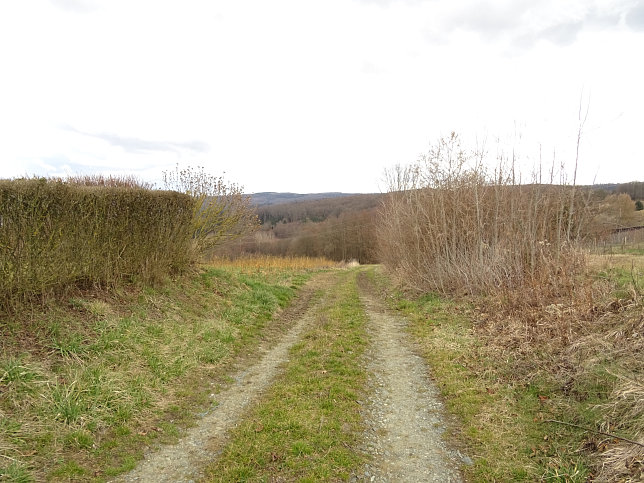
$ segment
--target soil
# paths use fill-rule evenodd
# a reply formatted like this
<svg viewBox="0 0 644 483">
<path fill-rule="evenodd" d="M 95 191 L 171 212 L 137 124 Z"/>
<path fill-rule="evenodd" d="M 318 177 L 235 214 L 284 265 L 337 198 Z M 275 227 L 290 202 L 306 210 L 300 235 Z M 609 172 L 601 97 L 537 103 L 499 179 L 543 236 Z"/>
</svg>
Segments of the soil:
<svg viewBox="0 0 644 483">
<path fill-rule="evenodd" d="M 370 391 L 364 406 L 365 433 L 361 450 L 372 456 L 372 463 L 366 466 L 361 474 L 352 476 L 352 481 L 429 481 L 452 482 L 462 481 L 458 467 L 469 460 L 458 452 L 449 449 L 443 439 L 445 424 L 442 404 L 424 361 L 415 353 L 405 330 L 406 320 L 387 312 L 378 296 L 362 288 L 361 298 L 369 318 L 371 345 L 364 362 L 370 373 Z M 115 481 L 138 482 L 190 482 L 202 479 L 205 466 L 214 460 L 225 444 L 228 432 L 243 418 L 246 409 L 261 396 L 287 361 L 289 349 L 297 342 L 320 305 L 325 303 L 325 296 L 315 299 L 311 295 L 334 282 L 334 273 L 325 273 L 309 282 L 289 313 L 283 315 L 294 318 L 289 330 L 268 349 L 263 349 L 256 359 L 256 363 L 241 369 L 233 378 L 233 382 L 220 393 L 211 395 L 217 402 L 177 444 L 150 450 L 138 467 Z"/>
</svg>

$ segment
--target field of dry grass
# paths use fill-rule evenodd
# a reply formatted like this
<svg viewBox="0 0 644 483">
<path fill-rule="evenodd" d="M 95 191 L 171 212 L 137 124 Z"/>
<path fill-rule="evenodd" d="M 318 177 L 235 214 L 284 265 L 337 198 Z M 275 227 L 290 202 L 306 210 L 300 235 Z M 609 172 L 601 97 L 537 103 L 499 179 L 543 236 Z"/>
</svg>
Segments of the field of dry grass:
<svg viewBox="0 0 644 483">
<path fill-rule="evenodd" d="M 248 255 L 234 258 L 218 257 L 212 259 L 208 264 L 214 267 L 222 267 L 236 268 L 244 270 L 257 270 L 261 271 L 275 269 L 291 269 L 295 270 L 308 269 L 322 269 L 340 266 L 337 262 L 332 261 L 322 257 L 279 257 L 267 255 Z"/>
</svg>

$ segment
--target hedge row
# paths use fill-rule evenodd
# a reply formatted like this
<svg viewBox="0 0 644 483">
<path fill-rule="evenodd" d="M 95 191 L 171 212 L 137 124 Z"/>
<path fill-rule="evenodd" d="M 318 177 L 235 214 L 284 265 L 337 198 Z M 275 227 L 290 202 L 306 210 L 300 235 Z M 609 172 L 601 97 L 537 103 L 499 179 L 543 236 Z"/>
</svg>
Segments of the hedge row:
<svg viewBox="0 0 644 483">
<path fill-rule="evenodd" d="M 7 308 L 25 298 L 79 284 L 106 285 L 126 279 L 140 279 L 148 281 L 185 267 L 190 263 L 191 225 L 194 202 L 190 196 L 172 191 L 154 191 L 136 187 L 118 187 L 88 186 L 56 180 L 40 179 L 20 179 L 16 180 L 0 180 L 0 307 Z"/>
</svg>

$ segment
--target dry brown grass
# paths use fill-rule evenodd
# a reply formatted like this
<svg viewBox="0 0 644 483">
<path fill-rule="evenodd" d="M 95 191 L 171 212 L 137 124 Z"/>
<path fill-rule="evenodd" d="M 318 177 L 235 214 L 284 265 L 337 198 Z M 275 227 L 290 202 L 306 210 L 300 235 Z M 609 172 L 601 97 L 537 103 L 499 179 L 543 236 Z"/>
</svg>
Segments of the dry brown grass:
<svg viewBox="0 0 644 483">
<path fill-rule="evenodd" d="M 338 263 L 327 259 L 323 257 L 282 257 L 266 255 L 248 255 L 235 258 L 217 257 L 210 261 L 209 265 L 217 267 L 230 267 L 239 268 L 244 270 L 273 269 L 319 269 L 330 268 L 339 266 Z"/>
<path fill-rule="evenodd" d="M 625 270 L 633 270 L 640 273 L 644 272 L 644 256 L 633 254 L 608 254 L 606 255 L 592 254 L 588 256 L 588 268 L 595 271 L 610 270 L 615 268 Z"/>
<path fill-rule="evenodd" d="M 644 475 L 644 308 L 641 299 L 618 308 L 602 321 L 607 330 L 596 339 L 594 346 L 601 350 L 603 357 L 608 357 L 616 367 L 613 371 L 618 380 L 610 395 L 608 402 L 600 407 L 605 416 L 603 424 L 606 431 L 629 434 L 632 440 L 639 442 L 641 446 L 620 440 L 611 440 L 607 450 L 601 454 L 601 465 L 597 481 L 639 481 Z M 583 339 L 579 345 L 585 345 Z"/>
<path fill-rule="evenodd" d="M 508 293 L 480 301 L 475 312 L 475 331 L 485 342 L 485 351 L 497 360 L 513 359 L 512 372 L 506 376 L 514 384 L 544 384 L 552 390 L 548 395 L 549 404 L 561 418 L 589 429 L 582 444 L 570 443 L 569 454 L 592 451 L 594 481 L 637 481 L 644 476 L 644 447 L 618 439 L 599 435 L 592 430 L 618 435 L 644 444 L 644 306 L 641 289 L 642 273 L 643 256 L 592 256 L 588 276 L 579 279 L 572 290 L 564 296 L 550 298 L 547 304 L 536 305 L 519 303 L 520 293 L 514 293 L 515 302 L 507 304 Z"/>
</svg>

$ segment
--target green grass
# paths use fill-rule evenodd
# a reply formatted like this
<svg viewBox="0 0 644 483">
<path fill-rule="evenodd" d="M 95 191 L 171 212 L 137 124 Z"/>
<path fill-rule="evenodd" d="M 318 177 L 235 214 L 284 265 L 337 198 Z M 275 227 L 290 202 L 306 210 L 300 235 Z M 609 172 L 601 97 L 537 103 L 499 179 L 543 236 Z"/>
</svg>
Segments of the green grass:
<svg viewBox="0 0 644 483">
<path fill-rule="evenodd" d="M 13 461 L 4 467 L 0 467 L 0 480 L 13 482 L 14 483 L 30 483 L 34 481 L 34 480 L 31 474 L 25 467 L 20 464 Z"/>
<path fill-rule="evenodd" d="M 366 316 L 358 298 L 355 271 L 333 274 L 340 280 L 324 293 L 317 294 L 323 299 L 316 309 L 311 327 L 305 331 L 300 342 L 291 349 L 288 363 L 283 373 L 240 425 L 234 430 L 230 441 L 217 461 L 207 469 L 208 479 L 212 481 L 330 481 L 347 480 L 366 460 L 356 449 L 362 431 L 358 400 L 360 391 L 365 389 L 366 375 L 361 365 L 361 358 L 367 342 L 365 331 Z"/>
<path fill-rule="evenodd" d="M 79 292 L 62 302 L 51 301 L 46 308 L 36 306 L 10 317 L 0 316 L 0 479 L 23 481 L 54 479 L 102 480 L 132 469 L 146 447 L 174 441 L 180 436 L 182 429 L 195 423 L 198 413 L 213 404 L 208 395 L 219 385 L 225 384 L 226 368 L 248 352 L 262 339 L 286 330 L 288 323 L 274 317 L 275 313 L 286 306 L 313 272 L 306 270 L 275 270 L 268 273 L 253 273 L 234 268 L 217 269 L 211 268 L 151 287 L 121 286 L 110 292 L 91 291 Z"/>
<path fill-rule="evenodd" d="M 8 387 L 11 386 L 23 389 L 29 389 L 31 384 L 39 378 L 39 371 L 28 364 L 24 363 L 21 358 L 9 357 L 0 361 L 0 384 L 3 384 Z"/>
</svg>

